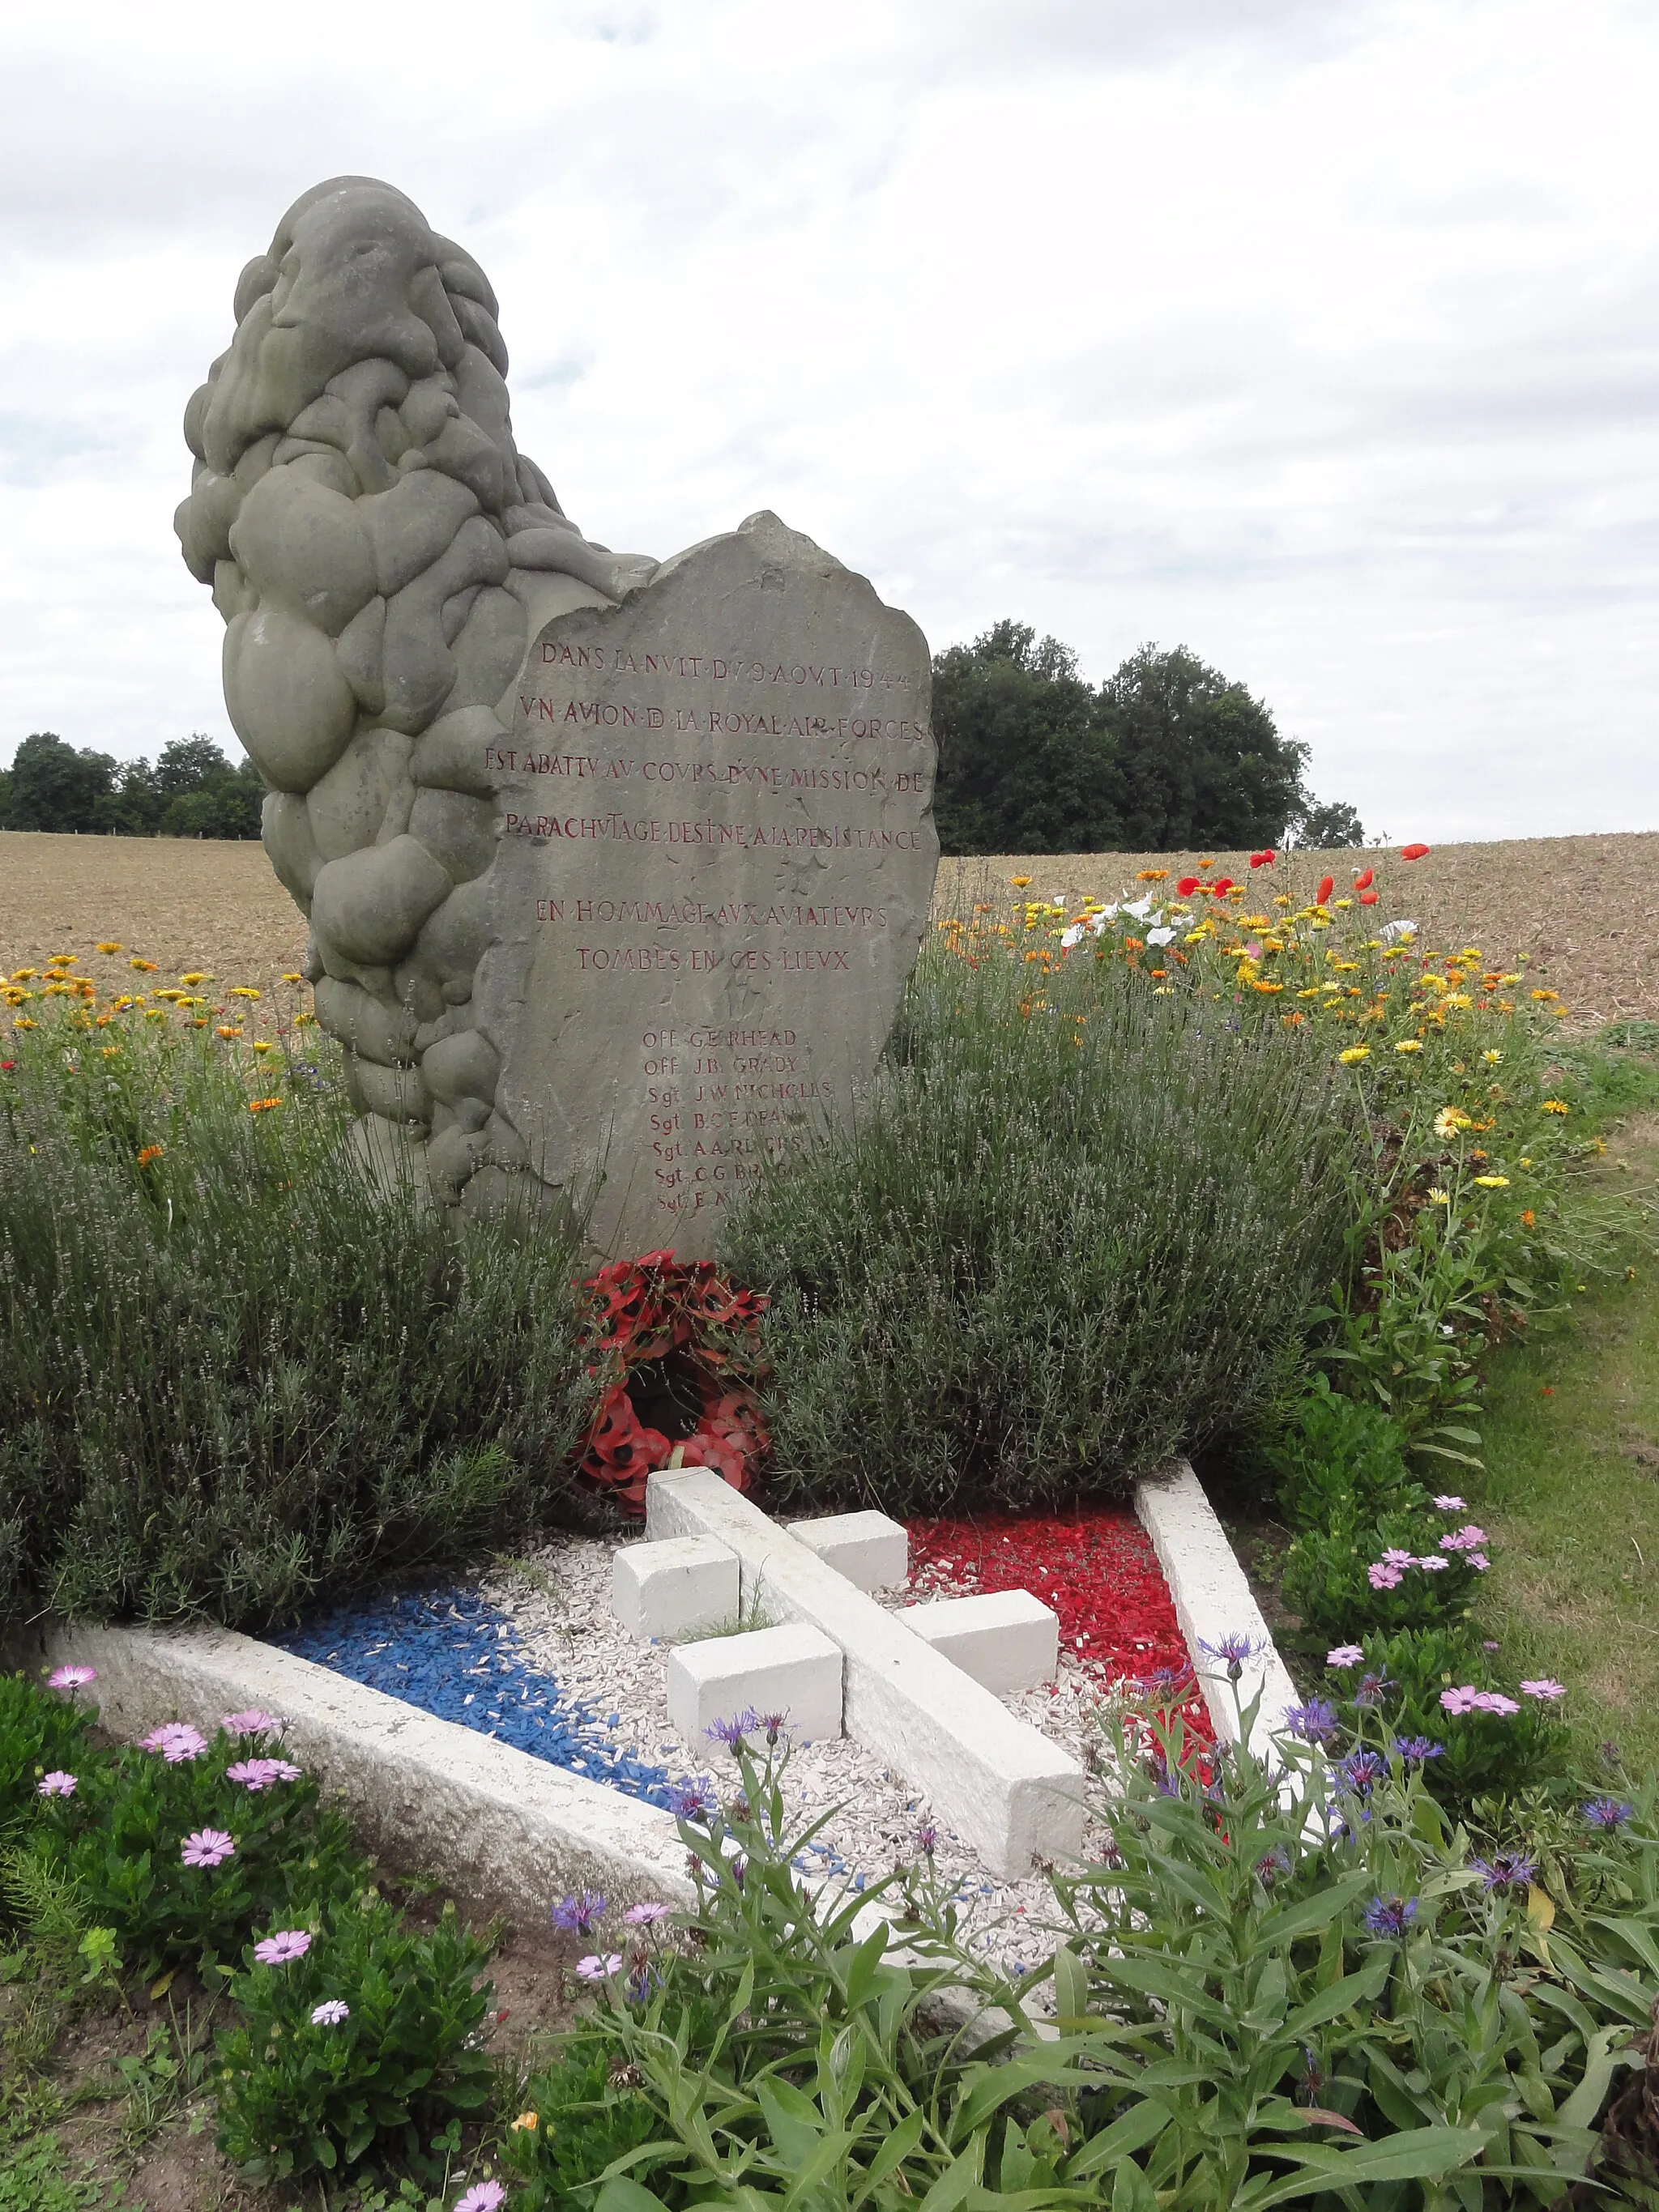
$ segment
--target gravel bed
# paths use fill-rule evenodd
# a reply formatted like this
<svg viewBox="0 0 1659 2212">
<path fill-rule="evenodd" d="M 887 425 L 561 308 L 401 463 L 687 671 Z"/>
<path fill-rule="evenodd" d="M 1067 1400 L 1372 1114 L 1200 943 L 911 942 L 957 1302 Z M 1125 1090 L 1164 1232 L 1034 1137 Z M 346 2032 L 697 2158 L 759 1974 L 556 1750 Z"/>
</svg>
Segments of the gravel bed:
<svg viewBox="0 0 1659 2212">
<path fill-rule="evenodd" d="M 669 1720 L 665 1692 L 666 1644 L 636 1644 L 611 1611 L 611 1542 L 568 1534 L 476 1581 L 407 1592 L 333 1613 L 271 1639 L 286 1650 L 518 1748 L 676 1813 L 695 1812 L 698 1802 L 730 1787 L 737 1773 L 729 1754 L 715 1744 L 684 1741 Z M 792 1834 L 823 1823 L 794 1862 L 805 1878 L 857 1893 L 893 1869 L 918 1863 L 922 1831 L 933 1827 L 934 1875 L 958 1902 L 964 1939 L 1012 1966 L 1028 1970 L 1047 1961 L 1054 1940 L 1040 1930 L 1053 1911 L 1052 1895 L 1040 1874 L 1014 1882 L 994 1880 L 919 1793 L 883 1760 L 851 1739 L 792 1744 L 784 1784 Z M 1006 1698 L 1007 1708 L 1081 1761 L 1101 1740 L 1096 1714 L 1104 1692 L 1097 1667 L 1063 1651 L 1056 1681 Z M 878 1594 L 890 1606 L 978 1587 L 971 1567 L 959 1585 L 931 1562 L 904 1590 Z M 1091 1858 L 1104 1852 L 1107 1832 L 1091 1822 L 1084 1847 Z"/>
<path fill-rule="evenodd" d="M 878 1757 L 848 1738 L 792 1745 L 785 1781 L 786 1802 L 797 1833 L 823 1820 L 822 1832 L 795 1861 L 802 1874 L 844 1881 L 854 1893 L 895 1867 L 915 1863 L 922 1829 L 935 1827 L 934 1870 L 965 1910 L 970 1941 L 1027 1969 L 1046 1960 L 1054 1945 L 1024 1932 L 1053 1911 L 1051 1894 L 1039 1874 L 1018 1881 L 999 1881 L 987 1873 L 971 1850 L 933 1816 L 929 1802 Z M 635 1643 L 610 1609 L 612 1545 L 604 1540 L 567 1536 L 551 1543 L 514 1570 L 487 1580 L 483 1593 L 512 1624 L 527 1664 L 557 1680 L 567 1698 L 620 1715 L 613 1733 L 637 1758 L 659 1759 L 676 1778 L 713 1772 L 720 1787 L 736 1771 L 718 1747 L 684 1742 L 669 1721 L 665 1691 L 666 1644 Z M 1005 1698 L 1008 1709 L 1083 1762 L 1086 1747 L 1102 1741 L 1096 1716 L 1103 1686 L 1091 1672 L 1063 1654 L 1056 1682 Z M 925 1595 L 951 1595 L 954 1586 L 933 1566 L 927 1573 Z M 1092 1823 L 1084 1847 L 1090 1856 L 1104 1850 L 1107 1832 Z M 878 1595 L 894 1607 L 910 1601 L 908 1588 Z"/>
</svg>

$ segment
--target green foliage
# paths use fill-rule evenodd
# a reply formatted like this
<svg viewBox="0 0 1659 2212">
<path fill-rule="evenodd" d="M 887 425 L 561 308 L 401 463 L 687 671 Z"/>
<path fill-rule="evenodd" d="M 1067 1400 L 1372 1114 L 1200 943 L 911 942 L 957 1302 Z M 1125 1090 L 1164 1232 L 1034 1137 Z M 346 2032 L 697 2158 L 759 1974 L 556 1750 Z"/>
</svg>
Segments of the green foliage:
<svg viewBox="0 0 1659 2212">
<path fill-rule="evenodd" d="M 1647 1823 L 1598 1840 L 1577 1815 L 1551 1863 L 1560 1894 L 1486 1876 L 1468 1837 L 1425 1792 L 1420 1769 L 1388 1750 L 1336 1765 L 1294 1739 L 1275 1740 L 1273 1764 L 1244 1753 L 1200 1751 L 1140 1711 L 1109 1730 L 1110 1860 L 1053 1875 L 1048 1968 L 1011 1982 L 964 1942 L 955 1901 L 924 1862 L 854 1896 L 824 1893 L 806 1910 L 790 1863 L 810 1838 L 787 1830 L 782 1771 L 740 1753 L 741 1793 L 707 1829 L 682 1829 L 698 1861 L 699 1903 L 676 1939 L 617 1971 L 599 2014 L 535 2086 L 536 2130 L 509 2135 L 507 2160 L 531 2185 L 524 2212 L 554 2204 L 624 2212 L 714 2202 L 852 2208 L 973 2203 L 992 2212 L 1071 2204 L 1189 2212 L 1304 2202 L 1402 2212 L 1554 2203 L 1595 2149 L 1595 2123 L 1659 1989 L 1659 1839 Z M 946 1983 L 981 2014 L 973 2034 L 951 2034 L 939 2006 Z M 1032 1991 L 1053 1995 L 1057 2034 L 1029 2032 Z M 854 1921 L 873 1895 L 894 1915 L 860 1939 Z"/>
<path fill-rule="evenodd" d="M 1006 959 L 972 964 L 932 948 L 914 976 L 892 1057 L 851 1130 L 787 1159 L 732 1211 L 722 1251 L 739 1279 L 771 1296 L 763 1344 L 779 1378 L 770 1404 L 779 1502 L 869 1502 L 901 1515 L 988 1502 L 1021 1507 L 1123 1484 L 1177 1447 L 1187 1449 L 1273 1401 L 1300 1360 L 1300 1319 L 1340 1246 L 1352 1130 L 1330 1070 L 1275 1024 L 1244 1033 L 1217 1008 L 1190 999 L 1153 997 L 1121 967 L 1085 964 L 1042 980 Z"/>
<path fill-rule="evenodd" d="M 1480 1637 L 1466 1626 L 1419 1626 L 1392 1634 L 1367 1634 L 1363 1640 L 1367 1670 L 1381 1676 L 1385 1685 L 1382 1707 L 1395 1735 L 1439 1741 L 1443 1749 L 1427 1771 L 1427 1781 L 1436 1796 L 1465 1808 L 1481 1797 L 1506 1802 L 1538 1784 L 1559 1779 L 1565 1769 L 1568 1735 L 1549 1704 L 1513 1695 L 1513 1683 L 1501 1680 Z M 1508 1694 L 1520 1709 L 1510 1716 L 1480 1711 L 1449 1716 L 1439 1702 L 1443 1691 L 1462 1686 Z"/>
<path fill-rule="evenodd" d="M 0 828 L 24 830 L 248 839 L 259 836 L 263 787 L 251 760 L 233 766 L 218 746 L 200 733 L 167 744 L 153 769 L 147 759 L 123 763 L 88 748 L 76 749 L 47 732 L 31 735 L 20 743 L 9 769 L 0 776 Z"/>
<path fill-rule="evenodd" d="M 225 1779 L 226 1766 L 265 1750 L 262 1742 L 229 1739 L 222 1729 L 204 1755 L 172 1765 L 156 1753 L 130 1747 L 83 1764 L 75 1796 L 43 1803 L 27 1842 L 35 1865 L 70 1882 L 87 1920 L 112 1927 L 127 1959 L 144 1975 L 186 1961 L 210 1971 L 239 1954 L 249 1927 L 274 1915 L 312 1911 L 321 1899 L 351 1892 L 362 1879 L 362 1863 L 342 1813 L 320 1802 L 317 1784 L 309 1776 L 255 1790 Z M 205 1828 L 233 1835 L 235 1853 L 211 1869 L 183 1863 L 183 1839 Z"/>
<path fill-rule="evenodd" d="M 575 1231 L 556 1220 L 450 1222 L 411 1182 L 377 1193 L 355 1163 L 332 1048 L 261 1061 L 257 1079 L 283 1106 L 252 1115 L 243 1074 L 198 1031 L 130 1029 L 112 1056 L 70 1015 L 14 1037 L 0 1091 L 0 1608 L 46 1604 L 70 1615 L 210 1613 L 229 1624 L 268 1622 L 309 1601 L 520 1532 L 567 1491 L 592 1389 L 580 1356 Z"/>
<path fill-rule="evenodd" d="M 1004 619 L 970 644 L 950 647 L 934 659 L 933 718 L 940 748 L 934 811 L 946 854 L 1064 853 L 1117 849 L 1169 850 L 1275 844 L 1290 820 L 1302 823 L 1303 841 L 1363 842 L 1358 818 L 1346 806 L 1314 807 L 1302 787 L 1307 748 L 1279 737 L 1267 707 L 1187 651 L 1140 647 L 1096 692 L 1078 673 L 1074 651 L 1019 623 Z"/>
<path fill-rule="evenodd" d="M 1291 1419 L 1263 1442 L 1261 1456 L 1278 1480 L 1279 1509 L 1293 1525 L 1329 1527 L 1340 1515 L 1356 1510 L 1369 1515 L 1410 1498 L 1413 1487 L 1406 1475 L 1401 1435 L 1380 1407 L 1337 1393 L 1323 1374 L 1314 1376 L 1295 1404 Z"/>
<path fill-rule="evenodd" d="M 656 2112 L 603 2029 L 584 2028 L 562 2041 L 551 2063 L 530 2073 L 518 2098 L 524 2109 L 508 2128 L 502 2145 L 505 2166 L 523 2188 L 514 2212 L 589 2212 L 606 2172 L 621 2160 L 637 2184 L 674 2158 L 674 2146 L 664 2143 L 654 2155 L 638 2156 L 659 2132 Z"/>
<path fill-rule="evenodd" d="M 70 1699 L 48 1693 L 21 1673 L 0 1675 L 0 1835 L 4 1833 L 20 1814 L 34 1808 L 38 1782 L 44 1772 L 55 1770 L 74 1771 L 82 1754 L 85 1734 L 93 1717 Z"/>
<path fill-rule="evenodd" d="M 1271 711 L 1240 683 L 1229 681 L 1183 647 L 1164 653 L 1147 644 L 1129 657 L 1100 690 L 1101 718 L 1114 740 L 1123 777 L 1125 843 L 1132 850 L 1172 852 L 1213 847 L 1230 850 L 1277 844 L 1290 817 L 1305 801 L 1301 781 L 1309 748 L 1279 735 Z"/>
<path fill-rule="evenodd" d="M 372 1891 L 327 1905 L 317 1917 L 313 1945 L 302 1958 L 276 1966 L 257 1963 L 250 1948 L 232 1987 L 244 2018 L 221 2039 L 216 2083 L 220 2148 L 258 2181 L 344 2172 L 377 2148 L 412 2155 L 451 2116 L 476 2114 L 489 2099 L 492 2069 L 478 2036 L 489 2001 L 489 1984 L 480 1980 L 490 1948 L 468 1935 L 448 1907 L 429 1933 L 411 1929 Z M 348 2015 L 335 2022 L 312 2021 L 313 2011 L 331 2001 L 349 2006 Z"/>
</svg>

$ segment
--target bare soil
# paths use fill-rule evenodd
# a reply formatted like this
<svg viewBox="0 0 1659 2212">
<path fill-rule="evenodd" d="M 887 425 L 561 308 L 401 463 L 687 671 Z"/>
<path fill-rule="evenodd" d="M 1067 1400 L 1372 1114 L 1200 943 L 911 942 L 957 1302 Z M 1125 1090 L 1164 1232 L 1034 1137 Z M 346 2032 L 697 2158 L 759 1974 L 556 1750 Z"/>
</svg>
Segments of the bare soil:
<svg viewBox="0 0 1659 2212">
<path fill-rule="evenodd" d="M 1374 867 L 1382 890 L 1382 913 L 1418 920 L 1426 950 L 1477 945 L 1495 963 L 1526 957 L 1539 981 L 1561 993 L 1578 1028 L 1622 1017 L 1659 1018 L 1659 831 L 1446 845 L 1409 864 L 1393 850 L 1289 855 L 1252 878 L 1248 853 L 1000 856 L 941 862 L 935 911 L 955 912 L 977 897 L 1007 898 L 1012 876 L 1029 876 L 1033 896 L 1134 895 L 1138 870 L 1161 866 L 1175 878 L 1206 858 L 1242 882 L 1306 896 L 1323 872 L 1335 874 L 1340 893 L 1360 868 Z M 0 832 L 0 969 L 39 966 L 55 951 L 76 951 L 92 973 L 91 946 L 113 939 L 170 975 L 200 967 L 224 983 L 264 984 L 302 961 L 307 927 L 257 844 Z"/>
</svg>

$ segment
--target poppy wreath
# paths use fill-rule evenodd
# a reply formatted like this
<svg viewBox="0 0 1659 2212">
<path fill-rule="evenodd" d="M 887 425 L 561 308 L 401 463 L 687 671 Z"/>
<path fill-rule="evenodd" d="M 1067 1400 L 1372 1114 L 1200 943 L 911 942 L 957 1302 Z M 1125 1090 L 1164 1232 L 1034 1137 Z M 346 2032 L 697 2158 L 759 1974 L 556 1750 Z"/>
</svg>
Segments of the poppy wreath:
<svg viewBox="0 0 1659 2212">
<path fill-rule="evenodd" d="M 738 1492 L 751 1488 L 770 1437 L 754 1391 L 765 1372 L 759 1353 L 758 1325 L 767 1298 L 732 1284 L 711 1261 L 678 1262 L 669 1249 L 607 1266 L 583 1284 L 595 1301 L 586 1340 L 604 1387 L 579 1472 L 612 1496 L 630 1516 L 644 1513 L 647 1474 L 670 1466 L 710 1466 Z"/>
</svg>

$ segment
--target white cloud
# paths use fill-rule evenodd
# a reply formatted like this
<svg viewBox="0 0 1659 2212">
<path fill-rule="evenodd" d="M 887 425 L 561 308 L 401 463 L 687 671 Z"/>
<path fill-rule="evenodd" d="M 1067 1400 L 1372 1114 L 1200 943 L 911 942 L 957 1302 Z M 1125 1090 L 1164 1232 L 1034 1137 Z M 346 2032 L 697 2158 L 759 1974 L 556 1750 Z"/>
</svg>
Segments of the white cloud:
<svg viewBox="0 0 1659 2212">
<path fill-rule="evenodd" d="M 343 0 L 268 14 L 162 5 L 17 21 L 0 73 L 0 236 L 9 311 L 0 347 L 0 757 L 32 727 L 133 754 L 196 726 L 229 736 L 217 687 L 217 618 L 176 558 L 169 517 L 188 480 L 178 416 L 228 331 L 234 276 L 307 184 L 344 170 L 387 175 L 477 254 L 501 295 L 518 432 L 585 526 L 608 543 L 665 554 L 765 504 L 869 574 L 942 645 L 1011 612 L 1069 640 L 1099 676 L 1143 639 L 1185 642 L 1268 699 L 1285 729 L 1313 741 L 1316 785 L 1400 837 L 1522 834 L 1659 823 L 1657 405 L 1659 22 L 1618 0 L 1044 0 L 764 7 L 744 0 L 385 9 Z"/>
</svg>

